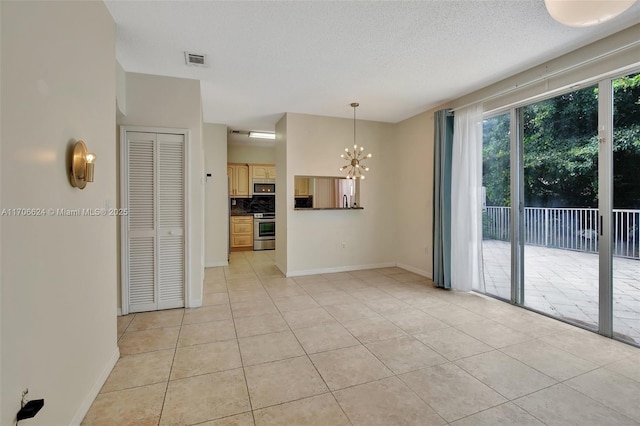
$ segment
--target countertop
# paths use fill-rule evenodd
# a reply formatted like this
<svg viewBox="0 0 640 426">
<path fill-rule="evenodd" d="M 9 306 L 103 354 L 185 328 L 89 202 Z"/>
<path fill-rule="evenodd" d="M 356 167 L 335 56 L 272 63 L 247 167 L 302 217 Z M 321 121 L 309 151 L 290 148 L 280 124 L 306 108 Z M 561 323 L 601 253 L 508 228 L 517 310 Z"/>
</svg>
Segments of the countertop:
<svg viewBox="0 0 640 426">
<path fill-rule="evenodd" d="M 295 208 L 293 209 L 297 211 L 312 210 L 310 211 L 319 210 L 362 210 L 365 208 L 361 207 L 351 207 L 347 208 L 341 207 L 329 207 L 327 208 Z"/>
<path fill-rule="evenodd" d="M 233 210 L 230 214 L 230 216 L 252 216 L 252 218 L 254 214 L 253 213 L 245 212 L 233 212 Z"/>
</svg>

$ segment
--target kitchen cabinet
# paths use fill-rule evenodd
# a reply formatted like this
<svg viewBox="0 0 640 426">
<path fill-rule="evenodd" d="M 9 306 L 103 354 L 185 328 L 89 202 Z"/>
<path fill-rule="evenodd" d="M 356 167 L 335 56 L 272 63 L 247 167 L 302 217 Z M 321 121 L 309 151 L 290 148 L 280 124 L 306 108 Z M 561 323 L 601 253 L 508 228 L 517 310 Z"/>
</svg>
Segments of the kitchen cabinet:
<svg viewBox="0 0 640 426">
<path fill-rule="evenodd" d="M 310 180 L 309 178 L 301 177 L 295 177 L 294 185 L 295 189 L 295 196 L 309 196 L 310 194 L 309 188 L 310 186 Z"/>
<path fill-rule="evenodd" d="M 229 196 L 233 198 L 248 198 L 250 195 L 250 191 L 249 166 L 246 164 L 238 164 L 228 163 L 227 168 L 227 174 L 229 178 Z"/>
<path fill-rule="evenodd" d="M 259 180 L 264 179 L 276 179 L 276 174 L 275 165 L 265 164 L 250 164 L 251 172 L 251 180 L 255 179 Z"/>
<path fill-rule="evenodd" d="M 253 216 L 231 216 L 230 221 L 230 237 L 231 251 L 253 250 Z"/>
</svg>

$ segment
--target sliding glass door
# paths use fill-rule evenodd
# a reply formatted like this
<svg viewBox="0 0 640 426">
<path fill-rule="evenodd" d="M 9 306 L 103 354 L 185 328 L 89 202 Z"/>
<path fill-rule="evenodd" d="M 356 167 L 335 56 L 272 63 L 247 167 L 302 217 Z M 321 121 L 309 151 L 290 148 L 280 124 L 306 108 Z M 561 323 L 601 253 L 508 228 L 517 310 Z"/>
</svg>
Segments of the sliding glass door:
<svg viewBox="0 0 640 426">
<path fill-rule="evenodd" d="M 485 293 L 580 326 L 640 346 L 640 177 L 640 73 L 623 77 L 603 80 L 597 84 L 531 103 L 485 119 L 483 125 L 483 246 Z"/>
<path fill-rule="evenodd" d="M 613 80 L 613 192 L 612 237 L 613 265 L 612 269 L 613 319 L 613 327 L 614 337 L 640 345 L 640 181 L 638 176 L 640 164 L 640 74 L 635 74 Z"/>
<path fill-rule="evenodd" d="M 598 329 L 599 303 L 598 221 L 598 90 L 596 85 L 525 106 L 522 110 L 523 134 L 523 179 L 524 273 L 524 305 L 531 308 L 592 329 Z"/>
</svg>

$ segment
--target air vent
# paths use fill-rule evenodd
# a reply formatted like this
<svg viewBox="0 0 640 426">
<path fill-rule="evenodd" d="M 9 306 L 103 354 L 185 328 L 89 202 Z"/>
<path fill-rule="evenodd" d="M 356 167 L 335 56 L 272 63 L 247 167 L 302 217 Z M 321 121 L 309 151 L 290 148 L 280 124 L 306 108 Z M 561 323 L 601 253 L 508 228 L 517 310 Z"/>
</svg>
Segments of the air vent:
<svg viewBox="0 0 640 426">
<path fill-rule="evenodd" d="M 185 57 L 186 65 L 191 66 L 200 66 L 202 67 L 207 66 L 206 60 L 206 56 L 204 55 L 197 54 L 186 52 L 185 53 Z"/>
</svg>

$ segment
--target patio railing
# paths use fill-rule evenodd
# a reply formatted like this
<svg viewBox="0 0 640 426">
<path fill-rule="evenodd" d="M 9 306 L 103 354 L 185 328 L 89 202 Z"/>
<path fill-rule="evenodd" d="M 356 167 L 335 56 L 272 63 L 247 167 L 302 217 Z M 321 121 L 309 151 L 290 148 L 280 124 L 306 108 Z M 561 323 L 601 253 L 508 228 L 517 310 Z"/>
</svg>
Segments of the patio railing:
<svg viewBox="0 0 640 426">
<path fill-rule="evenodd" d="M 526 244 L 595 253 L 598 252 L 599 227 L 598 208 L 549 208 L 525 207 L 524 217 L 525 239 Z M 617 210 L 613 209 L 613 248 L 614 256 L 640 259 L 640 210 Z M 484 239 L 510 240 L 511 207 L 487 206 L 483 213 L 483 235 Z"/>
</svg>

